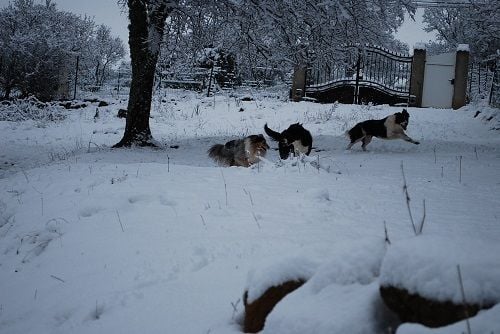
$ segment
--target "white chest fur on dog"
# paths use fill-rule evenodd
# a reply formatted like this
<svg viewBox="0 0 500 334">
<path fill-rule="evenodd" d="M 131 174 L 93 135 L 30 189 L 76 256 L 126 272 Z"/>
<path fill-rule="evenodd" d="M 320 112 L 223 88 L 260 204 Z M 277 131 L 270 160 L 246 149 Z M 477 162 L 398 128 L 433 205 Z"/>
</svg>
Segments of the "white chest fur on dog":
<svg viewBox="0 0 500 334">
<path fill-rule="evenodd" d="M 291 143 L 294 147 L 295 153 L 296 155 L 301 154 L 305 154 L 308 152 L 309 148 L 310 147 L 302 145 L 301 141 L 299 140 L 297 140 Z"/>
<path fill-rule="evenodd" d="M 386 126 L 387 135 L 387 139 L 393 139 L 400 138 L 400 135 L 405 132 L 404 131 L 403 127 L 395 122 L 396 118 L 396 116 L 394 115 L 389 115 L 384 123 L 385 128 Z"/>
</svg>

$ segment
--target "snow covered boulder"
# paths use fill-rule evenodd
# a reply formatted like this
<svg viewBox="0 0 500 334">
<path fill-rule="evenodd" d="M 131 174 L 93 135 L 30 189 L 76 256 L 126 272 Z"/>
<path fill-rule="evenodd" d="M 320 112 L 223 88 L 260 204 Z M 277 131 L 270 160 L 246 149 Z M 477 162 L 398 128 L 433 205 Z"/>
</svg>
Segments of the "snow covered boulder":
<svg viewBox="0 0 500 334">
<path fill-rule="evenodd" d="M 313 274 L 318 266 L 318 264 L 305 258 L 296 257 L 292 257 L 283 260 L 277 263 L 269 262 L 264 263 L 249 272 L 247 280 L 247 286 L 244 293 L 243 299 L 245 307 L 245 314 L 243 327 L 244 333 L 255 333 L 261 331 L 264 325 L 267 316 L 272 310 L 277 303 L 281 301 L 284 297 L 304 284 Z"/>
<path fill-rule="evenodd" d="M 245 307 L 244 332 L 247 333 L 256 333 L 262 330 L 268 315 L 279 301 L 281 301 L 284 297 L 304 284 L 305 280 L 300 279 L 296 280 L 288 281 L 277 286 L 273 286 L 269 288 L 257 299 L 251 302 L 248 301 L 248 291 L 245 292 L 243 299 Z"/>
<path fill-rule="evenodd" d="M 380 284 L 380 292 L 384 301 L 389 308 L 396 312 L 403 322 L 415 322 L 430 327 L 438 327 L 447 325 L 475 315 L 482 309 L 487 309 L 500 302 L 500 262 L 498 257 L 500 253 L 500 247 L 497 243 L 465 239 L 461 240 L 435 236 L 420 235 L 420 236 L 394 244 L 389 247 L 381 267 Z"/>
<path fill-rule="evenodd" d="M 286 291 L 287 295 L 283 294 L 272 301 L 272 305 L 259 314 L 259 326 L 254 328 L 244 327 L 245 331 L 253 332 L 261 330 L 263 334 L 273 334 L 282 333 L 291 334 L 314 333 L 321 334 L 342 333 L 357 334 L 385 332 L 399 323 L 393 314 L 387 308 L 380 297 L 377 280 L 386 248 L 384 238 L 378 237 L 369 237 L 354 241 L 350 240 L 336 245 L 329 253 L 307 254 L 308 258 L 319 260 L 320 264 L 299 258 L 292 258 L 252 272 L 249 276 L 248 293 L 249 301 L 244 298 L 246 307 L 245 326 L 251 319 L 252 315 L 263 309 L 267 299 L 271 300 L 276 294 Z M 251 308 L 258 304 L 258 311 Z M 303 284 L 297 284 L 300 279 Z"/>
<path fill-rule="evenodd" d="M 369 237 L 354 241 L 350 240 L 336 245 L 335 250 L 327 256 L 325 260 L 310 279 L 301 287 L 287 296 L 279 303 L 275 307 L 267 317 L 262 334 L 296 334 L 311 333 L 320 334 L 343 333 L 355 334 L 378 333 L 387 333 L 398 325 L 399 321 L 394 315 L 384 304 L 379 293 L 378 277 L 381 264 L 386 248 L 384 238 L 378 237 Z"/>
<path fill-rule="evenodd" d="M 481 311 L 474 317 L 469 320 L 469 324 L 467 324 L 465 320 L 446 326 L 438 328 L 430 328 L 417 324 L 410 324 L 410 323 L 401 325 L 397 330 L 397 334 L 451 334 L 464 333 L 469 326 L 470 326 L 472 333 L 483 333 L 487 334 L 496 333 L 500 333 L 500 304 L 498 304 L 490 309 Z"/>
</svg>

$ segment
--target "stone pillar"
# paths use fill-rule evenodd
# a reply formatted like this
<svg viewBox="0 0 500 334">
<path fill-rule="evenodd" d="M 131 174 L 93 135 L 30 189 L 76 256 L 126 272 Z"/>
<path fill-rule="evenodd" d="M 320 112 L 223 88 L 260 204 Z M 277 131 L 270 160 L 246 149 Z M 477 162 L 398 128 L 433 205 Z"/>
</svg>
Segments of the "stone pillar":
<svg viewBox="0 0 500 334">
<path fill-rule="evenodd" d="M 411 106 L 420 107 L 422 106 L 422 100 L 424 80 L 425 69 L 426 55 L 425 45 L 416 44 L 414 50 L 413 55 L 411 76 L 410 83 L 410 95 L 415 96 L 415 100 L 411 102 Z"/>
<path fill-rule="evenodd" d="M 455 73 L 454 84 L 454 89 L 452 103 L 452 109 L 458 109 L 464 106 L 466 103 L 467 81 L 468 77 L 469 53 L 469 46 L 466 44 L 459 44 L 456 55 Z"/>
<path fill-rule="evenodd" d="M 292 86 L 291 97 L 292 101 L 297 102 L 301 100 L 305 95 L 306 75 L 306 66 L 302 65 L 298 65 L 294 68 L 294 72 Z"/>
</svg>

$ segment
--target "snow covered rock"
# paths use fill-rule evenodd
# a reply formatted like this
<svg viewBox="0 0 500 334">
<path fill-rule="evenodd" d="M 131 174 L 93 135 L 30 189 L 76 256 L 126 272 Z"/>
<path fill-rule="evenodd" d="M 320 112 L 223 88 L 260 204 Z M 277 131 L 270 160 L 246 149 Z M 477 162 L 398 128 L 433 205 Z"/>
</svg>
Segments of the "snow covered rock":
<svg viewBox="0 0 500 334">
<path fill-rule="evenodd" d="M 472 333 L 483 333 L 488 334 L 500 332 L 500 304 L 497 304 L 496 306 L 488 310 L 480 311 L 477 315 L 469 320 L 469 324 L 468 326 L 465 320 L 451 325 L 438 328 L 430 328 L 417 324 L 404 324 L 398 327 L 397 334 L 449 334 L 464 333 L 469 326 L 470 326 Z"/>
<path fill-rule="evenodd" d="M 388 329 L 397 327 L 398 320 L 383 303 L 378 290 L 378 277 L 381 264 L 386 248 L 384 239 L 380 237 L 367 237 L 360 240 L 337 244 L 337 248 L 304 285 L 284 298 L 272 311 L 267 318 L 263 332 L 271 334 L 282 333 L 290 334 L 313 333 L 319 334 L 342 333 L 356 334 L 373 333 L 387 333 Z"/>
<path fill-rule="evenodd" d="M 306 281 L 312 276 L 318 266 L 316 262 L 300 257 L 290 257 L 278 262 L 268 261 L 260 264 L 259 268 L 255 268 L 249 272 L 247 280 L 247 286 L 243 298 L 245 307 L 244 332 L 252 333 L 259 332 L 263 328 L 267 316 L 278 302 L 283 299 L 286 295 L 300 287 Z"/>
<path fill-rule="evenodd" d="M 288 281 L 277 286 L 273 286 L 269 288 L 257 299 L 249 303 L 248 300 L 248 291 L 245 292 L 243 299 L 245 307 L 244 330 L 245 333 L 255 333 L 260 331 L 264 328 L 265 321 L 268 315 L 279 301 L 281 301 L 284 297 L 304 284 L 305 280 L 296 280 Z"/>
<path fill-rule="evenodd" d="M 417 237 L 394 244 L 388 250 L 382 264 L 380 280 L 380 293 L 387 306 L 397 313 L 403 322 L 416 322 L 431 327 L 444 326 L 462 320 L 467 316 L 474 316 L 481 309 L 489 308 L 500 301 L 500 263 L 498 259 L 500 248 L 497 244 L 466 239 L 459 240 L 442 237 L 421 235 Z"/>
<path fill-rule="evenodd" d="M 386 247 L 384 239 L 380 237 L 366 237 L 356 241 L 339 242 L 331 253 L 322 255 L 315 259 L 324 259 L 320 265 L 298 257 L 285 260 L 259 270 L 254 270 L 249 277 L 249 293 L 253 294 L 250 302 L 244 297 L 246 307 L 245 332 L 254 332 L 263 329 L 262 333 L 319 333 L 347 333 L 354 334 L 386 332 L 388 328 L 394 328 L 399 322 L 383 303 L 378 290 L 378 277 L 382 260 Z M 254 313 L 259 315 L 259 327 L 247 327 L 247 321 L 254 321 Z M 273 286 L 263 293 L 263 288 Z M 256 300 L 255 295 L 263 296 Z M 282 283 L 286 277 L 289 281 Z M 305 278 L 299 282 L 299 277 Z M 360 317 L 364 321 L 357 321 Z"/>
</svg>

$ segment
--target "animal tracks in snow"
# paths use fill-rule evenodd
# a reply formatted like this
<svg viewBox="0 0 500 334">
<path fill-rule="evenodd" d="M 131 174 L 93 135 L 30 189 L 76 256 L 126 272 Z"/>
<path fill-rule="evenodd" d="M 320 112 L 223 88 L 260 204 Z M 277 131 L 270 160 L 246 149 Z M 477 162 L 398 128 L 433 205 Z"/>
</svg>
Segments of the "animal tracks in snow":
<svg viewBox="0 0 500 334">
<path fill-rule="evenodd" d="M 21 262 L 26 263 L 30 261 L 44 252 L 52 241 L 59 238 L 63 235 L 63 225 L 69 223 L 63 218 L 55 218 L 45 222 L 45 228 L 41 230 L 29 233 L 19 238 L 19 245 L 15 253 L 19 255 L 24 255 Z"/>
<path fill-rule="evenodd" d="M 105 210 L 104 209 L 100 207 L 96 206 L 89 206 L 82 208 L 79 212 L 79 216 L 84 218 L 88 218 L 93 216 L 101 211 Z"/>
</svg>

